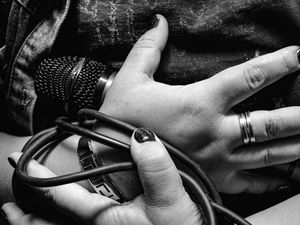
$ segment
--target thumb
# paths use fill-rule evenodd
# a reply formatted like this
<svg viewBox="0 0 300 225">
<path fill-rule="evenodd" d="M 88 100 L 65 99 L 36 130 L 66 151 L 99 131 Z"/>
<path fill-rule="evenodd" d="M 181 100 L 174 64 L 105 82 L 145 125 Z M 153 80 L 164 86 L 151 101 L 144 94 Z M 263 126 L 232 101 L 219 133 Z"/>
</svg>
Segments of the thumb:
<svg viewBox="0 0 300 225">
<path fill-rule="evenodd" d="M 47 202 L 68 216 L 80 221 L 89 222 L 94 220 L 96 215 L 100 212 L 118 203 L 110 199 L 105 197 L 98 194 L 93 194 L 84 188 L 75 183 L 68 184 L 52 187 L 34 188 L 35 191 L 45 198 Z M 44 166 L 40 164 L 34 160 L 30 160 L 27 166 L 27 171 L 28 175 L 35 177 L 42 178 L 48 178 L 57 176 L 54 173 Z M 22 153 L 16 152 L 9 155 L 9 161 L 12 166 L 15 167 Z M 35 196 L 31 196 L 32 198 Z"/>
<path fill-rule="evenodd" d="M 136 163 L 140 179 L 144 189 L 145 203 L 151 206 L 162 207 L 173 205 L 182 199 L 182 196 L 185 196 L 185 190 L 178 172 L 170 156 L 164 146 L 151 130 L 144 128 L 140 128 L 135 131 L 131 141 L 131 152 L 133 159 Z"/>
<path fill-rule="evenodd" d="M 152 25 L 152 29 L 148 30 L 145 34 L 141 36 L 132 49 L 124 63 L 119 73 L 119 74 L 123 74 L 130 77 L 135 76 L 141 77 L 141 73 L 147 77 L 152 78 L 159 64 L 160 60 L 161 54 L 166 44 L 168 36 L 168 27 L 166 19 L 161 15 L 156 15 L 155 20 Z"/>
</svg>

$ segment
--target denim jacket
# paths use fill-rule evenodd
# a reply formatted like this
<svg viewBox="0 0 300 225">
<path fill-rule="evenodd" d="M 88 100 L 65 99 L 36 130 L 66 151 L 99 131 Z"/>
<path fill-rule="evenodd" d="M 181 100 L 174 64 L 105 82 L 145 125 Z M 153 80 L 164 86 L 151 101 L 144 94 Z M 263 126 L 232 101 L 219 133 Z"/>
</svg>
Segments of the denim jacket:
<svg viewBox="0 0 300 225">
<path fill-rule="evenodd" d="M 275 0 L 253 0 L 241 1 L 229 0 L 217 1 L 213 0 L 197 1 L 170 0 L 166 1 L 123 1 L 81 0 L 77 1 L 65 0 L 14 0 L 11 7 L 6 36 L 6 45 L 0 49 L 0 73 L 5 89 L 6 106 L 11 128 L 22 134 L 32 134 L 34 130 L 34 111 L 37 100 L 37 96 L 34 89 L 34 73 L 40 61 L 54 52 L 61 54 L 87 55 L 101 60 L 115 67 L 119 68 L 127 53 L 140 35 L 149 28 L 154 13 L 162 13 L 168 19 L 170 30 L 170 37 L 158 74 L 155 78 L 159 81 L 172 84 L 183 84 L 193 82 L 207 78 L 228 67 L 245 61 L 255 56 L 286 46 L 300 43 L 300 5 L 299 1 Z M 60 47 L 56 47 L 59 42 L 63 43 Z"/>
<path fill-rule="evenodd" d="M 34 83 L 33 70 L 39 60 L 50 52 L 59 30 L 68 12 L 70 0 L 60 1 L 46 0 L 42 1 L 38 0 L 17 0 L 12 3 L 6 37 L 6 47 L 1 49 L 1 54 L 4 59 L 5 65 L 3 65 L 5 72 L 1 74 L 5 85 L 6 100 L 8 116 L 11 120 L 9 125 L 11 129 L 16 131 L 17 133 L 29 135 L 33 133 L 33 113 L 36 100 L 37 97 L 34 90 Z"/>
</svg>

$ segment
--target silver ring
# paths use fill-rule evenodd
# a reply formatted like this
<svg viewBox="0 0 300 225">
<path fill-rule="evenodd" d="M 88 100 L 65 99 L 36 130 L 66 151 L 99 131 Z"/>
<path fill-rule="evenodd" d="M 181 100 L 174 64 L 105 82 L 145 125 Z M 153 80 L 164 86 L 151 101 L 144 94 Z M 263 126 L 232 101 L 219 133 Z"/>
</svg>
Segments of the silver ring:
<svg viewBox="0 0 300 225">
<path fill-rule="evenodd" d="M 239 121 L 241 132 L 242 140 L 245 145 L 250 144 L 252 144 L 256 142 L 256 140 L 253 131 L 250 115 L 250 112 L 244 112 L 246 113 L 242 113 L 238 114 Z"/>
</svg>

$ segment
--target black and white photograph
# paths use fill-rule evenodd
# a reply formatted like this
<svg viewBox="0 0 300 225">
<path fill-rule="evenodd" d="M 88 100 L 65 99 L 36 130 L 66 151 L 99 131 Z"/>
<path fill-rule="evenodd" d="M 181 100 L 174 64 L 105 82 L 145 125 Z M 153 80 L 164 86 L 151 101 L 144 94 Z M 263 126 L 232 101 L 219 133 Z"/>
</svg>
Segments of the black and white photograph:
<svg viewBox="0 0 300 225">
<path fill-rule="evenodd" d="M 0 225 L 300 225 L 300 0 L 0 0 Z"/>
</svg>

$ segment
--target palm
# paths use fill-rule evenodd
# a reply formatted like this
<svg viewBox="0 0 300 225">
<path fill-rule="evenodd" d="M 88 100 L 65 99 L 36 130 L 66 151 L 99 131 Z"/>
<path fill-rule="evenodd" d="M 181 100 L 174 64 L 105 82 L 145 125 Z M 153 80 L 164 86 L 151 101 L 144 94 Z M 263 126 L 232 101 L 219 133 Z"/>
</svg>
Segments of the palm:
<svg viewBox="0 0 300 225">
<path fill-rule="evenodd" d="M 166 207 L 164 208 L 148 205 L 143 195 L 140 195 L 131 202 L 123 205 L 119 205 L 118 203 L 112 201 L 112 206 L 105 208 L 98 214 L 94 215 L 94 219 L 93 223 L 98 224 L 107 224 L 122 225 L 126 224 L 137 225 L 163 225 L 167 224 L 178 225 L 184 224 L 195 225 L 201 224 L 200 215 L 196 206 L 189 198 L 188 196 L 183 196 L 188 198 L 186 200 L 182 199 L 181 203 L 174 207 L 170 208 Z"/>
</svg>

